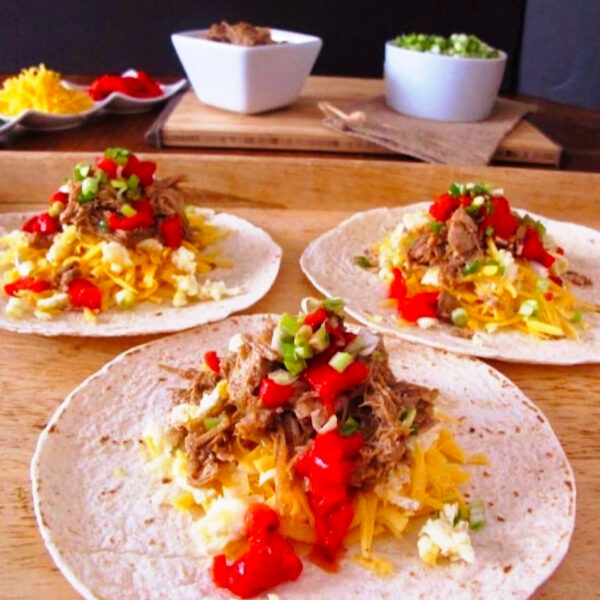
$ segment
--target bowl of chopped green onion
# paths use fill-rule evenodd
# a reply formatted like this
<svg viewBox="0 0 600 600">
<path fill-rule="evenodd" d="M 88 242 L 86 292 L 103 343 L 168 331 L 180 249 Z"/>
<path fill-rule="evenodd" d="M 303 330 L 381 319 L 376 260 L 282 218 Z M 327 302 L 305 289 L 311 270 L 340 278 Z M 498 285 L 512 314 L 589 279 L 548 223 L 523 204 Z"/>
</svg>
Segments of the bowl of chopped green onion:
<svg viewBox="0 0 600 600">
<path fill-rule="evenodd" d="M 493 48 L 475 36 L 464 34 L 453 34 L 447 38 L 441 36 L 421 34 L 411 34 L 400 36 L 386 43 L 384 70 L 387 103 L 393 110 L 414 117 L 444 121 L 461 122 L 478 121 L 487 118 L 491 112 L 500 87 L 506 64 L 506 55 L 503 51 Z"/>
</svg>

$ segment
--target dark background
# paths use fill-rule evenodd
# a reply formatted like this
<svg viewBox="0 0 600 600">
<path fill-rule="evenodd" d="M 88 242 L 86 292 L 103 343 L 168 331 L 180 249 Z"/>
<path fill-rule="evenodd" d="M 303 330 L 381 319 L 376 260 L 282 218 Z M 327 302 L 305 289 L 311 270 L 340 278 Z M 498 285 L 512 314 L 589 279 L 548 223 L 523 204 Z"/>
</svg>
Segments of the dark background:
<svg viewBox="0 0 600 600">
<path fill-rule="evenodd" d="M 324 39 L 324 45 L 314 70 L 316 74 L 381 77 L 384 42 L 400 33 L 415 31 L 447 35 L 453 32 L 474 33 L 492 45 L 507 51 L 509 61 L 503 85 L 503 91 L 524 90 L 531 94 L 551 97 L 558 81 L 561 101 L 600 107 L 600 33 L 600 0 L 373 0 L 369 1 L 313 0 L 276 2 L 263 0 L 178 0 L 154 2 L 150 0 L 107 0 L 98 2 L 86 0 L 0 0 L 3 18 L 0 22 L 0 73 L 10 73 L 40 62 L 63 73 L 83 73 L 118 72 L 130 67 L 142 68 L 156 75 L 183 73 L 170 42 L 170 33 L 182 30 L 203 28 L 218 20 L 246 20 L 254 23 L 315 34 Z M 575 67 L 585 73 L 576 80 L 575 91 L 570 90 Z M 587 53 L 579 66 L 575 57 Z M 527 56 L 522 55 L 522 48 L 527 48 Z"/>
</svg>

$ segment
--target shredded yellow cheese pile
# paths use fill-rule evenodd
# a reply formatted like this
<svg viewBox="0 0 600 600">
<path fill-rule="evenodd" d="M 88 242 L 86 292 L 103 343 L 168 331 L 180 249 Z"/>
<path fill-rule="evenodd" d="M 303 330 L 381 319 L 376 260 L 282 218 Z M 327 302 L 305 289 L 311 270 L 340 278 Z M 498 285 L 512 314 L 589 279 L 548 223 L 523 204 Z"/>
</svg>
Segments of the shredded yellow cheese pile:
<svg viewBox="0 0 600 600">
<path fill-rule="evenodd" d="M 61 81 L 61 77 L 59 73 L 45 68 L 44 63 L 39 66 L 23 69 L 19 75 L 6 79 L 0 93 L 0 115 L 15 116 L 28 109 L 36 109 L 42 112 L 60 114 L 70 114 L 79 113 L 91 108 L 94 103 L 88 94 L 66 87 Z"/>
</svg>

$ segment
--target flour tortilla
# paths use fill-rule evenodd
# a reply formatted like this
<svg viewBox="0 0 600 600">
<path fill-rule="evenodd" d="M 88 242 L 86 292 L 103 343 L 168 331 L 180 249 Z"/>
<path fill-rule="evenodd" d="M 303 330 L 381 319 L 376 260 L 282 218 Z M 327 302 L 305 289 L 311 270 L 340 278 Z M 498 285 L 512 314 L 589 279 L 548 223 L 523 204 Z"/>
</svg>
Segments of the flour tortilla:
<svg viewBox="0 0 600 600">
<path fill-rule="evenodd" d="M 191 302 L 183 307 L 175 308 L 169 300 L 159 304 L 145 302 L 126 312 L 116 307 L 98 315 L 96 323 L 87 323 L 80 311 L 67 311 L 46 322 L 34 317 L 15 319 L 8 316 L 5 311 L 8 298 L 4 293 L 0 293 L 0 328 L 21 333 L 32 333 L 47 336 L 65 335 L 99 337 L 141 335 L 179 331 L 202 324 L 219 320 L 255 304 L 268 292 L 275 280 L 280 266 L 282 250 L 265 231 L 234 215 L 196 208 L 197 212 L 204 215 L 218 228 L 229 232 L 226 238 L 218 242 L 219 256 L 231 262 L 233 268 L 218 268 L 205 275 L 198 276 L 201 284 L 206 278 L 215 281 L 223 281 L 228 288 L 239 287 L 241 294 L 217 300 Z M 20 229 L 24 222 L 36 213 L 0 213 L 0 238 L 11 230 Z"/>
<path fill-rule="evenodd" d="M 39 527 L 50 554 L 70 583 L 87 599 L 197 600 L 233 597 L 211 584 L 210 562 L 193 536 L 189 513 L 153 503 L 163 486 L 145 470 L 148 463 L 143 445 L 139 441 L 148 420 L 163 424 L 172 404 L 171 389 L 185 385 L 185 381 L 158 366 L 160 362 L 185 368 L 198 365 L 207 349 L 224 352 L 233 333 L 259 331 L 267 315 L 234 317 L 140 346 L 122 354 L 78 387 L 62 404 L 39 439 L 31 470 L 34 504 Z M 415 527 L 403 541 L 376 542 L 374 550 L 392 560 L 397 570 L 391 578 L 381 578 L 359 567 L 347 557 L 357 550 L 352 548 L 341 562 L 340 574 L 325 573 L 305 559 L 303 573 L 297 582 L 285 584 L 273 590 L 284 600 L 317 600 L 327 596 L 341 600 L 353 598 L 396 598 L 400 589 L 404 598 L 499 599 L 526 598 L 553 572 L 567 551 L 575 520 L 575 483 L 571 467 L 545 416 L 510 381 L 484 363 L 390 337 L 385 339 L 394 373 L 400 378 L 440 390 L 444 398 L 442 409 L 458 421 L 448 427 L 468 453 L 486 452 L 491 466 L 467 467 L 473 478 L 465 489 L 469 499 L 485 499 L 488 525 L 472 535 L 477 563 L 427 567 L 417 556 Z"/>
<path fill-rule="evenodd" d="M 376 329 L 412 341 L 462 354 L 518 362 L 566 365 L 584 363 L 600 362 L 600 313 L 585 313 L 584 318 L 591 327 L 582 333 L 580 341 L 570 339 L 542 340 L 518 331 L 477 332 L 473 338 L 463 337 L 465 331 L 445 323 L 425 330 L 416 325 L 399 322 L 394 309 L 382 307 L 387 291 L 376 269 L 363 269 L 356 265 L 355 258 L 380 241 L 397 226 L 404 213 L 426 209 L 430 203 L 420 203 L 402 207 L 380 208 L 356 214 L 312 242 L 303 253 L 300 263 L 303 270 L 315 287 L 325 295 L 344 298 L 348 314 Z M 526 213 L 544 224 L 550 237 L 565 250 L 570 269 L 586 275 L 592 279 L 593 284 L 589 287 L 572 286 L 577 297 L 600 305 L 600 232 L 578 225 L 549 219 L 530 213 Z"/>
</svg>

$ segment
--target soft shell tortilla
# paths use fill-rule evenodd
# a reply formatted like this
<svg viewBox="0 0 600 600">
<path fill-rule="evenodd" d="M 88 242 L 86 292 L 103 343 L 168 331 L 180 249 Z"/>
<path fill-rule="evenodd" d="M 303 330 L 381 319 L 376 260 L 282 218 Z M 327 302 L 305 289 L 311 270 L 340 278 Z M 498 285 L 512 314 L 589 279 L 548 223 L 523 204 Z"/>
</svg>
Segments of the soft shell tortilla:
<svg viewBox="0 0 600 600">
<path fill-rule="evenodd" d="M 393 309 L 382 307 L 387 291 L 375 269 L 362 269 L 355 264 L 355 258 L 380 241 L 397 226 L 404 213 L 428 208 L 429 202 L 394 208 L 380 208 L 354 215 L 312 242 L 303 253 L 300 263 L 303 270 L 315 287 L 325 295 L 345 298 L 347 312 L 355 318 L 373 328 L 412 341 L 462 354 L 519 362 L 568 365 L 581 363 L 600 362 L 600 313 L 586 313 L 584 317 L 591 327 L 581 333 L 580 341 L 570 339 L 544 340 L 516 331 L 504 330 L 491 333 L 479 330 L 472 339 L 464 336 L 464 330 L 445 323 L 425 330 L 414 324 L 402 324 Z M 570 269 L 586 275 L 592 279 L 591 287 L 573 287 L 573 292 L 582 299 L 600 304 L 600 232 L 579 225 L 548 219 L 528 212 L 543 223 L 556 243 L 565 249 Z"/>
<path fill-rule="evenodd" d="M 186 368 L 199 364 L 206 350 L 224 351 L 233 333 L 257 331 L 264 323 L 265 315 L 232 318 L 140 346 L 119 356 L 76 389 L 59 408 L 40 437 L 31 468 L 35 510 L 42 536 L 54 561 L 74 587 L 87 599 L 158 599 L 185 600 L 232 598 L 228 593 L 216 588 L 210 580 L 210 562 L 193 536 L 189 514 L 172 508 L 159 506 L 152 499 L 160 497 L 162 484 L 146 472 L 147 458 L 140 436 L 149 419 L 163 423 L 172 403 L 169 391 L 185 382 L 157 365 L 161 362 Z M 298 581 L 280 586 L 273 591 L 286 600 L 373 598 L 402 598 L 504 599 L 528 597 L 553 571 L 567 551 L 575 520 L 575 483 L 570 465 L 545 416 L 510 381 L 484 363 L 390 337 L 385 339 L 393 370 L 399 378 L 439 389 L 445 398 L 443 410 L 457 418 L 456 424 L 448 426 L 468 453 L 485 452 L 492 462 L 488 467 L 468 467 L 473 479 L 465 488 L 470 499 L 485 499 L 488 525 L 472 537 L 477 559 L 475 565 L 453 564 L 431 569 L 417 558 L 415 527 L 403 541 L 376 542 L 374 550 L 393 560 L 397 570 L 391 578 L 381 578 L 359 567 L 347 557 L 342 560 L 340 574 L 325 573 L 305 559 L 303 573 Z"/>
<path fill-rule="evenodd" d="M 187 306 L 176 308 L 169 300 L 159 304 L 147 302 L 139 304 L 132 310 L 124 311 L 115 307 L 98 315 L 96 323 L 87 323 L 80 311 L 67 311 L 48 321 L 43 321 L 34 317 L 15 319 L 8 316 L 5 311 L 8 298 L 5 294 L 0 294 L 0 328 L 21 333 L 32 333 L 48 336 L 65 335 L 99 337 L 139 335 L 178 331 L 225 318 L 258 302 L 270 289 L 277 275 L 280 266 L 282 250 L 265 231 L 238 217 L 227 213 L 217 213 L 211 210 L 196 208 L 198 212 L 207 216 L 214 225 L 229 232 L 226 238 L 218 242 L 221 258 L 231 261 L 233 268 L 219 268 L 199 277 L 200 282 L 209 279 L 213 281 L 222 280 L 228 288 L 241 287 L 241 294 L 216 301 L 191 301 Z M 0 213 L 0 237 L 13 230 L 20 229 L 24 222 L 36 213 Z"/>
</svg>

